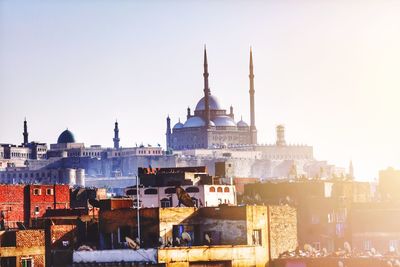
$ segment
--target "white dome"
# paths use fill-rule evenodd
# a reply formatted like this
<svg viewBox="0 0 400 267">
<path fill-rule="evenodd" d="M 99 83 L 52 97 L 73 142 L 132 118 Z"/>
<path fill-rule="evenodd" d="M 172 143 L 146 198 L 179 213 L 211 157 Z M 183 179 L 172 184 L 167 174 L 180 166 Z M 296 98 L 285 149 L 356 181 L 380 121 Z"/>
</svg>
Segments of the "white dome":
<svg viewBox="0 0 400 267">
<path fill-rule="evenodd" d="M 195 116 L 190 118 L 185 122 L 186 123 L 182 126 L 185 128 L 194 127 L 200 127 L 205 126 L 205 123 L 203 119 L 197 116 Z"/>
<path fill-rule="evenodd" d="M 179 129 L 185 127 L 183 126 L 185 125 L 180 122 L 179 122 L 175 124 L 173 128 L 174 129 Z"/>
<path fill-rule="evenodd" d="M 218 128 L 218 126 L 231 127 L 235 127 L 236 125 L 234 121 L 231 117 L 227 116 L 218 116 L 214 118 L 213 121 Z"/>
<path fill-rule="evenodd" d="M 221 108 L 218 100 L 215 96 L 209 95 L 209 106 L 210 110 L 221 110 Z M 197 102 L 196 109 L 194 110 L 198 111 L 201 110 L 205 110 L 205 101 L 204 96 L 203 99 L 202 97 L 198 103 Z"/>
<path fill-rule="evenodd" d="M 238 128 L 239 127 L 249 127 L 249 126 L 245 121 L 241 120 L 237 123 Z"/>
</svg>

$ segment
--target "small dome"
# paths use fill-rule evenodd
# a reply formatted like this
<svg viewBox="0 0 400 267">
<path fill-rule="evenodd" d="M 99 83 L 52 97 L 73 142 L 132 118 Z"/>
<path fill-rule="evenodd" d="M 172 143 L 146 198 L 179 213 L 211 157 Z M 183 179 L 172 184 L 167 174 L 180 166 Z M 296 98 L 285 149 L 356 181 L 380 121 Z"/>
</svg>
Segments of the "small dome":
<svg viewBox="0 0 400 267">
<path fill-rule="evenodd" d="M 58 144 L 63 143 L 75 143 L 75 139 L 73 133 L 67 129 L 68 130 L 63 131 L 58 138 L 57 144 L 58 142 Z"/>
<path fill-rule="evenodd" d="M 249 126 L 246 122 L 241 119 L 237 124 L 238 127 L 249 127 Z"/>
<path fill-rule="evenodd" d="M 217 127 L 220 126 L 231 127 L 235 127 L 236 125 L 234 121 L 231 117 L 227 116 L 218 116 L 214 118 L 213 121 Z"/>
<path fill-rule="evenodd" d="M 185 128 L 194 127 L 200 127 L 205 126 L 205 121 L 201 118 L 197 116 L 195 116 L 190 118 L 185 122 L 186 123 L 182 126 Z"/>
<path fill-rule="evenodd" d="M 210 110 L 221 110 L 221 108 L 218 100 L 215 96 L 209 95 L 209 104 Z M 205 97 L 201 98 L 199 102 L 197 103 L 196 108 L 195 110 L 197 111 L 201 110 L 205 110 L 205 102 L 204 98 Z"/>
<path fill-rule="evenodd" d="M 179 121 L 179 122 L 174 125 L 173 128 L 174 129 L 178 129 L 183 128 L 184 124 Z"/>
</svg>

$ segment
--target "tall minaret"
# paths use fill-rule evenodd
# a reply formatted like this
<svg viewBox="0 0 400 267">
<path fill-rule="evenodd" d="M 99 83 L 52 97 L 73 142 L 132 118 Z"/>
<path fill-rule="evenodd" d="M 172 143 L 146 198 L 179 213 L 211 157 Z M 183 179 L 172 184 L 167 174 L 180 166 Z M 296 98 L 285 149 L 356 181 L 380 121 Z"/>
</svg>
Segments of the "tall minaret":
<svg viewBox="0 0 400 267">
<path fill-rule="evenodd" d="M 204 71 L 203 75 L 204 79 L 204 96 L 205 102 L 204 100 L 205 108 L 205 113 L 206 127 L 209 128 L 210 124 L 210 118 L 209 99 L 210 91 L 209 87 L 208 80 L 209 75 L 208 70 L 207 56 L 206 47 L 204 49 Z"/>
<path fill-rule="evenodd" d="M 23 145 L 27 145 L 29 143 L 28 139 L 28 135 L 27 124 L 26 117 L 24 120 L 24 125 L 23 140 Z"/>
<path fill-rule="evenodd" d="M 350 161 L 349 166 L 349 177 L 350 179 L 354 179 L 354 169 L 352 161 Z"/>
<path fill-rule="evenodd" d="M 254 82 L 253 63 L 252 50 L 250 47 L 250 62 L 249 67 L 250 75 L 249 73 L 250 84 L 250 88 L 249 92 L 250 96 L 250 119 L 251 121 L 250 126 L 250 130 L 251 144 L 257 144 L 257 132 L 255 124 L 255 103 L 254 96 L 255 92 L 254 87 Z"/>
<path fill-rule="evenodd" d="M 170 144 L 171 138 L 171 121 L 169 115 L 167 117 L 167 122 L 166 139 L 166 149 L 167 151 L 171 149 L 170 145 L 172 144 Z"/>
<path fill-rule="evenodd" d="M 119 149 L 120 148 L 119 143 L 120 139 L 119 136 L 119 132 L 118 123 L 116 120 L 115 124 L 114 133 L 113 143 L 114 141 L 114 147 L 115 149 Z"/>
</svg>

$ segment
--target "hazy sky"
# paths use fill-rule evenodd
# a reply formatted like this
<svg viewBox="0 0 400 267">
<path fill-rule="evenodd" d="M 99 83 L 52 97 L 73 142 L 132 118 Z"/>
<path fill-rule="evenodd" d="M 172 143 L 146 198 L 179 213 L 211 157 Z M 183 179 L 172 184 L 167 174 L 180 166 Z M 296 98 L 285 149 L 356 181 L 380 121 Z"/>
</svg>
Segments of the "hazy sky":
<svg viewBox="0 0 400 267">
<path fill-rule="evenodd" d="M 112 146 L 114 120 L 119 119 L 122 146 L 131 146 L 137 143 L 165 144 L 165 118 L 169 113 L 174 123 L 185 118 L 187 105 L 193 109 L 203 93 L 202 70 L 203 45 L 207 44 L 211 91 L 227 110 L 232 103 L 237 119 L 241 116 L 249 122 L 248 73 L 249 45 L 253 47 L 255 68 L 256 118 L 260 143 L 275 143 L 275 125 L 285 124 L 287 142 L 313 145 L 315 157 L 345 167 L 353 159 L 356 176 L 360 179 L 374 179 L 379 170 L 390 165 L 399 168 L 400 134 L 399 116 L 400 58 L 400 1 L 348 1 L 300 1 L 165 1 L 4 1 L 0 1 L 0 143 L 22 143 L 22 126 L 24 115 L 28 118 L 30 139 L 55 144 L 59 134 L 67 127 L 74 133 L 79 142 Z"/>
</svg>

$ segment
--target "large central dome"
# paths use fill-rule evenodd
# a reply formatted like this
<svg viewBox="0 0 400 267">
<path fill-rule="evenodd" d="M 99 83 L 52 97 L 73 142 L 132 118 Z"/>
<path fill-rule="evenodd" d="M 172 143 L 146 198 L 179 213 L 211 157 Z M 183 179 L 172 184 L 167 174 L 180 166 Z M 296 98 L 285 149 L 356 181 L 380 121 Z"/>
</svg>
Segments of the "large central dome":
<svg viewBox="0 0 400 267">
<path fill-rule="evenodd" d="M 63 131 L 60 135 L 57 142 L 58 144 L 63 143 L 75 143 L 75 139 L 73 133 L 67 129 L 68 130 Z"/>
<path fill-rule="evenodd" d="M 218 100 L 215 96 L 211 95 L 209 95 L 209 106 L 210 110 L 221 110 L 221 108 Z M 195 111 L 205 110 L 205 101 L 204 96 L 203 99 L 202 97 L 198 103 L 197 103 Z"/>
</svg>

